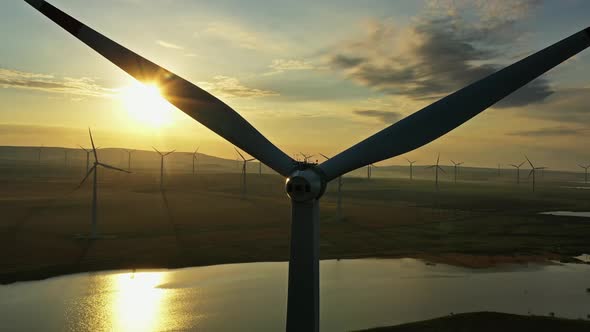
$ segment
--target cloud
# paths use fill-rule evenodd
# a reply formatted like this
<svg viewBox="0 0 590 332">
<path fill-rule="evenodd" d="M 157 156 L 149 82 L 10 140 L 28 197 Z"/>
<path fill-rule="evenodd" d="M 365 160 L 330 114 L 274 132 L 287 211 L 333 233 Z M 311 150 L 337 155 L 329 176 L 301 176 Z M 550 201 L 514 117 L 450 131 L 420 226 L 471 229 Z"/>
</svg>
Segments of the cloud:
<svg viewBox="0 0 590 332">
<path fill-rule="evenodd" d="M 263 75 L 272 75 L 282 73 L 286 71 L 295 71 L 310 70 L 316 68 L 313 64 L 309 62 L 304 60 L 290 59 L 276 59 L 268 66 L 273 70 Z"/>
<path fill-rule="evenodd" d="M 511 132 L 507 134 L 513 136 L 534 137 L 540 137 L 563 136 L 567 136 L 582 135 L 588 132 L 588 130 L 583 128 L 573 128 L 562 126 L 558 126 L 554 127 L 550 127 L 537 129 L 533 130 Z"/>
<path fill-rule="evenodd" d="M 408 96 L 415 100 L 437 99 L 484 77 L 498 70 L 503 57 L 513 52 L 512 47 L 515 40 L 524 36 L 524 32 L 520 31 L 517 23 L 538 5 L 538 1 L 521 1 L 515 2 L 516 9 L 512 11 L 512 6 L 500 1 L 485 2 L 451 1 L 437 1 L 430 4 L 431 11 L 416 19 L 407 27 L 398 28 L 392 21 L 368 21 L 365 25 L 365 36 L 359 39 L 349 40 L 328 53 L 327 58 L 330 66 L 356 82 L 387 94 Z M 500 103 L 495 107 L 507 107 L 520 106 L 541 102 L 553 93 L 547 80 L 540 77 Z"/>
<path fill-rule="evenodd" d="M 386 124 L 391 124 L 397 121 L 402 118 L 402 114 L 397 112 L 392 111 L 370 110 L 354 110 L 353 113 L 360 116 L 368 117 L 377 119 Z"/>
<path fill-rule="evenodd" d="M 173 49 L 178 50 L 184 50 L 184 47 L 171 43 L 161 40 L 157 40 L 156 43 L 161 46 L 165 48 Z"/>
<path fill-rule="evenodd" d="M 264 44 L 260 37 L 255 33 L 247 30 L 242 27 L 232 23 L 224 22 L 213 22 L 215 23 L 210 23 L 204 31 L 204 33 L 224 40 L 238 46 L 239 47 L 254 50 L 258 49 L 264 46 Z"/>
<path fill-rule="evenodd" d="M 579 124 L 583 123 L 590 124 L 590 108 L 589 104 L 590 98 L 590 87 L 581 87 L 579 88 L 564 88 L 556 90 L 544 103 L 526 108 L 521 111 L 524 116 L 561 122 Z"/>
<path fill-rule="evenodd" d="M 219 75 L 213 78 L 215 82 L 200 82 L 197 84 L 204 89 L 216 95 L 228 97 L 240 97 L 245 98 L 260 97 L 275 96 L 279 94 L 273 91 L 251 88 L 245 86 L 236 78 Z"/>
<path fill-rule="evenodd" d="M 0 68 L 0 87 L 5 88 L 15 88 L 41 91 L 51 93 L 68 94 L 72 95 L 96 97 L 107 97 L 113 94 L 115 90 L 103 87 L 96 83 L 94 79 L 84 77 L 78 78 L 66 77 L 58 78 L 53 75 L 27 72 L 14 70 L 10 69 Z"/>
</svg>

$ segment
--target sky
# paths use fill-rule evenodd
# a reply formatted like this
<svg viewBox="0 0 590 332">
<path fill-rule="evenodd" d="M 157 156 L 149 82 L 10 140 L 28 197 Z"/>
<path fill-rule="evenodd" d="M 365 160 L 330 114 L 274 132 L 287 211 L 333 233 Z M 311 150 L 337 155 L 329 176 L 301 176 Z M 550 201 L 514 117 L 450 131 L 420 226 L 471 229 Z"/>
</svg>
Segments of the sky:
<svg viewBox="0 0 590 332">
<path fill-rule="evenodd" d="M 544 1 L 534 0 L 496 1 L 401 1 L 371 0 L 363 1 L 159 0 L 49 0 L 52 4 L 121 44 L 207 90 L 231 106 L 288 155 L 300 153 L 333 155 L 442 97 L 590 25 L 590 2 L 583 0 Z M 177 109 L 159 100 L 153 92 L 140 87 L 126 74 L 20 0 L 9 0 L 0 2 L 0 136 L 0 145 L 76 147 L 87 144 L 86 128 L 91 127 L 100 146 L 191 151 L 200 146 L 203 153 L 234 159 L 233 146 Z M 539 165 L 555 169 L 575 170 L 578 164 L 590 164 L 588 102 L 590 98 L 590 50 L 584 51 L 440 139 L 403 156 L 384 161 L 380 165 L 405 164 L 404 156 L 421 164 L 433 163 L 438 152 L 444 164 L 459 160 L 467 166 L 490 166 L 520 163 L 526 154 Z"/>
</svg>

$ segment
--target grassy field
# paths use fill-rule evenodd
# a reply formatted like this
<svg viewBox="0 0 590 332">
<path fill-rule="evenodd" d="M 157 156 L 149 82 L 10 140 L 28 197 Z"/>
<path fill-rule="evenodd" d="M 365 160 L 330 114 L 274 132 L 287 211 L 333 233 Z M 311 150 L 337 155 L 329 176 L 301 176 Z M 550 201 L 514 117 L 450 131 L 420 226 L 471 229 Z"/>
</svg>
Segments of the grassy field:
<svg viewBox="0 0 590 332">
<path fill-rule="evenodd" d="M 522 316 L 510 314 L 487 312 L 479 312 L 475 313 L 459 314 L 430 320 L 390 327 L 386 327 L 367 330 L 373 332 L 469 332 L 473 331 L 484 332 L 494 332 L 498 331 L 509 332 L 522 332 L 526 331 L 549 332 L 559 331 L 562 332 L 579 332 L 590 331 L 590 321 L 562 319 L 558 318 L 535 316 Z"/>
<path fill-rule="evenodd" d="M 78 237 L 90 231 L 91 183 L 74 191 L 84 172 L 82 158 L 63 170 L 57 157 L 39 166 L 36 162 L 0 161 L 0 283 L 34 279 L 68 273 L 106 269 L 175 267 L 258 261 L 283 261 L 288 259 L 290 206 L 283 187 L 284 179 L 265 170 L 264 174 L 248 174 L 248 197 L 243 201 L 240 196 L 240 180 L 235 161 L 212 160 L 201 165 L 197 177 L 190 174 L 188 162 L 169 168 L 165 192 L 159 190 L 157 169 L 144 167 L 129 175 L 105 170 L 99 171 L 99 230 L 105 239 L 90 241 Z M 470 180 L 453 184 L 447 176 L 436 193 L 432 181 L 423 176 L 416 180 L 386 177 L 389 170 L 378 169 L 371 180 L 355 177 L 344 177 L 343 200 L 344 220 L 335 219 L 335 184 L 330 184 L 321 204 L 321 258 L 394 257 L 411 257 L 472 267 L 484 267 L 502 263 L 541 261 L 552 259 L 566 260 L 581 253 L 590 253 L 590 219 L 537 215 L 542 211 L 564 210 L 590 211 L 589 191 L 569 188 L 581 185 L 569 183 L 563 173 L 547 174 L 538 181 L 538 192 L 532 193 L 529 183 L 514 184 L 512 174 L 497 178 L 494 172 L 470 170 L 461 176 Z M 249 172 L 257 172 L 257 165 L 250 165 Z"/>
</svg>

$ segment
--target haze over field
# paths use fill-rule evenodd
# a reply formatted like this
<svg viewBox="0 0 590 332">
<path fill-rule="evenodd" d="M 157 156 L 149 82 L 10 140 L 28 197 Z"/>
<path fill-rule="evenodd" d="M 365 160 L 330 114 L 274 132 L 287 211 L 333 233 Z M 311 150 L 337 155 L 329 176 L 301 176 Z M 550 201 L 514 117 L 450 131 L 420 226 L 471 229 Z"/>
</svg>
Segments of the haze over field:
<svg viewBox="0 0 590 332">
<path fill-rule="evenodd" d="M 341 1 L 328 4 L 306 1 L 271 3 L 259 1 L 205 1 L 171 0 L 152 2 L 129 0 L 108 0 L 97 2 L 56 0 L 52 3 L 116 40 L 195 83 L 227 102 L 279 147 L 292 155 L 301 151 L 333 155 L 442 96 L 587 26 L 588 1 L 547 2 L 534 0 L 490 1 L 475 5 L 462 1 L 369 2 Z M 75 147 L 86 140 L 86 127 L 92 126 L 103 145 L 147 149 L 154 144 L 165 149 L 193 150 L 199 143 L 209 154 L 233 159 L 233 148 L 212 132 L 160 100 L 155 89 L 138 87 L 128 76 L 36 13 L 24 1 L 5 1 L 0 4 L 0 40 L 10 47 L 0 47 L 0 142 L 4 145 Z M 443 138 L 411 153 L 411 159 L 428 163 L 439 150 L 449 158 L 466 161 L 470 166 L 489 166 L 521 160 L 523 152 L 555 169 L 573 170 L 578 163 L 588 163 L 584 141 L 588 140 L 588 72 L 579 69 L 590 66 L 590 52 L 582 52 Z M 380 164 L 406 164 L 398 158 Z"/>
</svg>

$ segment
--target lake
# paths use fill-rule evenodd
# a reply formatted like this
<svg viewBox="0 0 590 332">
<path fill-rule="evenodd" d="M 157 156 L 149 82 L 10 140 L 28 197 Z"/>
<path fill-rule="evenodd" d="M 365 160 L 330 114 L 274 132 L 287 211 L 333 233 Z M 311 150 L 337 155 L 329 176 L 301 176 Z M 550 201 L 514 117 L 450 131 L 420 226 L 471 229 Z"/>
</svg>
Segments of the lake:
<svg viewBox="0 0 590 332">
<path fill-rule="evenodd" d="M 285 321 L 287 274 L 287 262 L 236 264 L 168 270 L 142 271 L 112 271 L 64 276 L 40 281 L 24 282 L 0 286 L 0 329 L 57 331 L 74 330 L 158 331 L 163 330 L 228 330 L 275 331 L 284 330 Z M 551 312 L 560 317 L 585 318 L 590 314 L 590 293 L 585 292 L 590 286 L 590 265 L 574 264 L 546 265 L 523 265 L 474 270 L 441 264 L 429 265 L 417 259 L 360 259 L 321 261 L 321 331 L 342 331 L 398 324 L 461 312 L 478 311 L 497 311 L 521 314 L 547 315 Z"/>
</svg>

